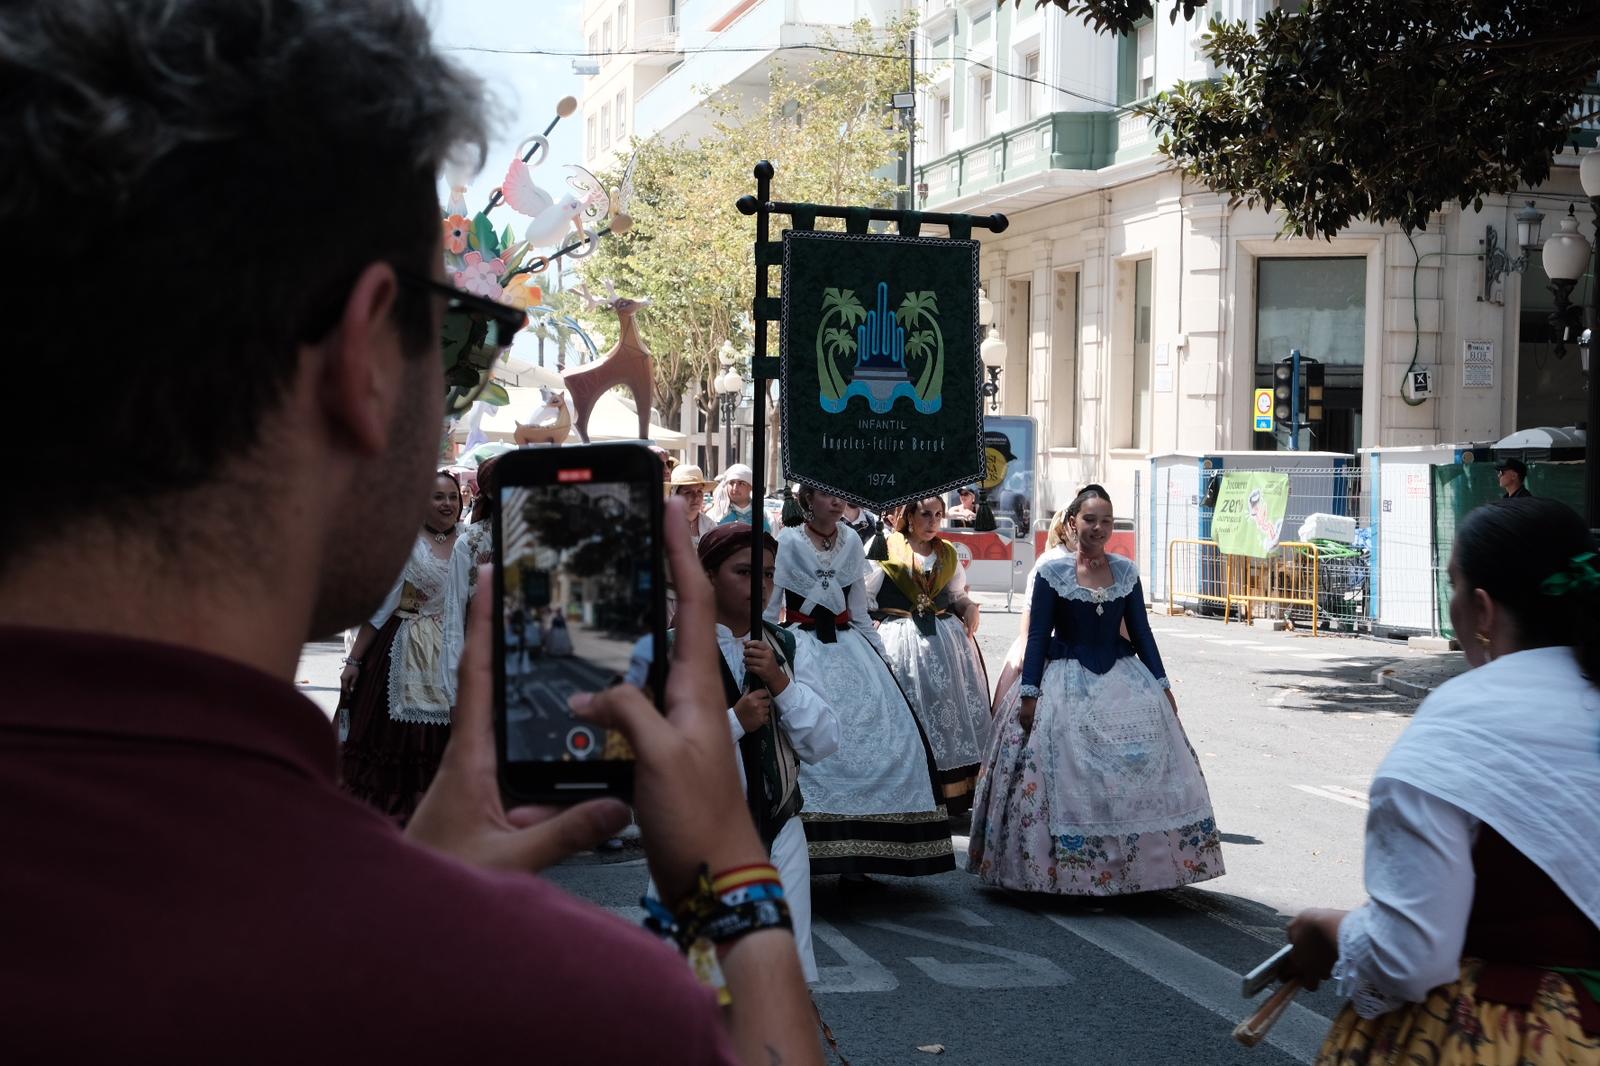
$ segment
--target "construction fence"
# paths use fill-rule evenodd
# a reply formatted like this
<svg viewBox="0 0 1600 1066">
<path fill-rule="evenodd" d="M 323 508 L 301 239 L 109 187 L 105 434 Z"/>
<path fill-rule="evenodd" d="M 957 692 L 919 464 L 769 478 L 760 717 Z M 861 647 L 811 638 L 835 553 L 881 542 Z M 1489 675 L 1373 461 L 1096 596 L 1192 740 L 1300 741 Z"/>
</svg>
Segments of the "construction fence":
<svg viewBox="0 0 1600 1066">
<path fill-rule="evenodd" d="M 1362 470 L 1353 462 L 1325 466 L 1253 465 L 1249 470 L 1286 473 L 1291 488 L 1282 528 L 1284 536 L 1294 538 L 1310 516 L 1320 513 L 1354 519 L 1355 535 L 1351 541 L 1285 539 L 1264 559 L 1223 554 L 1210 534 L 1215 497 L 1210 482 L 1227 470 L 1158 469 L 1153 501 L 1159 550 L 1151 561 L 1152 597 L 1174 612 L 1187 609 L 1202 614 L 1219 614 L 1228 619 L 1282 618 L 1301 628 L 1352 631 L 1370 629 L 1368 590 L 1370 586 L 1370 532 L 1362 522 Z"/>
</svg>

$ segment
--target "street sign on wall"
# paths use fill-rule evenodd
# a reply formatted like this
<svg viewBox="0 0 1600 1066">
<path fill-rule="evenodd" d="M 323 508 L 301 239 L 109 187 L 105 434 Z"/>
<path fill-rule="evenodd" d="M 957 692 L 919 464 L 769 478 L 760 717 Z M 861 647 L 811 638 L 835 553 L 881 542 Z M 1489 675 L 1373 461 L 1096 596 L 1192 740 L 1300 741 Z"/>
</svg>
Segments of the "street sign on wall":
<svg viewBox="0 0 1600 1066">
<path fill-rule="evenodd" d="M 1255 389 L 1254 406 L 1254 431 L 1270 433 L 1273 429 L 1275 414 L 1274 392 L 1271 388 Z"/>
<path fill-rule="evenodd" d="M 790 230 L 783 234 L 782 327 L 782 448 L 784 476 L 865 505 L 879 507 L 939 493 L 985 477 L 977 312 L 978 241 Z"/>
</svg>

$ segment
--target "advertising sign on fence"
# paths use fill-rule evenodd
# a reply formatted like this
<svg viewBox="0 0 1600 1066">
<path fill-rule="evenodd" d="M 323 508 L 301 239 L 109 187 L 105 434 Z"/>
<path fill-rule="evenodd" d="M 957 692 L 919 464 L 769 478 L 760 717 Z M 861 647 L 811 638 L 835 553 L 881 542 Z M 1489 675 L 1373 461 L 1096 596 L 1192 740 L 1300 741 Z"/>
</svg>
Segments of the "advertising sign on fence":
<svg viewBox="0 0 1600 1066">
<path fill-rule="evenodd" d="M 857 503 L 878 507 L 935 494 L 984 478 L 985 469 L 978 348 L 977 299 L 978 241 L 790 230 L 783 233 L 782 320 L 782 452 L 785 478 L 813 485 Z"/>
<path fill-rule="evenodd" d="M 1269 556 L 1279 542 L 1289 498 L 1289 476 L 1286 472 L 1225 472 L 1212 524 L 1212 536 L 1222 553 L 1262 558 Z"/>
</svg>

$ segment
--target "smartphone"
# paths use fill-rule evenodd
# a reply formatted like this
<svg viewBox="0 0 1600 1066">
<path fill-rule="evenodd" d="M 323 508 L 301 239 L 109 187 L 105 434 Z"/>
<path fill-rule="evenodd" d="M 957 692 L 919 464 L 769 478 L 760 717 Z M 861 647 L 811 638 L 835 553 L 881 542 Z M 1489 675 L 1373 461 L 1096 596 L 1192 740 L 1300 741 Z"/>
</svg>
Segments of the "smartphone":
<svg viewBox="0 0 1600 1066">
<path fill-rule="evenodd" d="M 599 796 L 632 797 L 633 751 L 622 734 L 577 721 L 568 707 L 569 696 L 634 681 L 654 695 L 665 692 L 666 609 L 663 552 L 664 473 L 659 458 L 641 442 L 523 449 L 503 455 L 497 462 L 498 495 L 493 523 L 495 724 L 499 781 L 504 795 L 512 802 L 568 804 Z"/>
<path fill-rule="evenodd" d="M 1253 997 L 1279 977 L 1292 952 L 1292 945 L 1285 945 L 1243 977 L 1242 984 L 1242 995 L 1247 998 Z"/>
</svg>

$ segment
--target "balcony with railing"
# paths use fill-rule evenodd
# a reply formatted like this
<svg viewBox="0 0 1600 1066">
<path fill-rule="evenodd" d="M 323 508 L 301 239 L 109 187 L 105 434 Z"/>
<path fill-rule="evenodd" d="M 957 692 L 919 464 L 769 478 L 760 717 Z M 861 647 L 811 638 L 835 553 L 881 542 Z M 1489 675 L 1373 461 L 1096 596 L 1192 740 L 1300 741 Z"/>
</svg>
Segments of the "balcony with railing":
<svg viewBox="0 0 1600 1066">
<path fill-rule="evenodd" d="M 637 63 L 646 66 L 670 66 L 683 58 L 679 35 L 679 15 L 668 15 L 640 22 L 635 32 L 634 47 L 639 51 L 635 58 Z"/>
<path fill-rule="evenodd" d="M 924 207 L 935 210 L 951 202 L 1032 177 L 1038 179 L 1050 171 L 1091 171 L 1148 157 L 1155 152 L 1156 140 L 1145 117 L 1134 113 L 1058 111 L 945 155 L 918 168 L 918 180 L 928 186 Z"/>
</svg>

